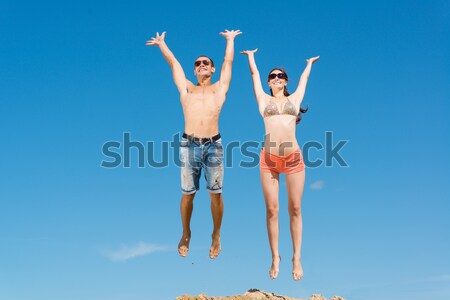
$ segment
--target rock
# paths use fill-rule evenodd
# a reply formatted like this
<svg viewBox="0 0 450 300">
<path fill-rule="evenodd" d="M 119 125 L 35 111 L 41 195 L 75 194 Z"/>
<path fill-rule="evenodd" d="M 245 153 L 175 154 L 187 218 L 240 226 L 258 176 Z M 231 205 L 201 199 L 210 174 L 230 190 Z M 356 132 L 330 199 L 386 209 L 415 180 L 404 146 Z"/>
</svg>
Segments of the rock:
<svg viewBox="0 0 450 300">
<path fill-rule="evenodd" d="M 227 296 L 208 296 L 202 293 L 197 296 L 183 295 L 176 298 L 176 300 L 303 300 L 298 298 L 293 298 L 259 290 L 257 289 L 250 289 L 245 293 L 241 295 Z M 308 300 L 328 300 L 321 295 L 317 294 L 313 294 Z M 329 300 L 346 300 L 339 296 L 334 296 Z"/>
<path fill-rule="evenodd" d="M 300 300 L 302 299 L 288 297 L 286 296 L 276 295 L 276 294 L 258 290 L 259 289 L 250 289 L 245 293 L 241 295 L 230 296 L 222 297 L 218 296 L 212 297 L 204 295 L 206 294 L 201 294 L 197 296 L 183 295 L 176 298 L 176 300 Z"/>
<path fill-rule="evenodd" d="M 321 295 L 317 294 L 313 294 L 308 300 L 327 300 L 326 298 Z"/>
</svg>

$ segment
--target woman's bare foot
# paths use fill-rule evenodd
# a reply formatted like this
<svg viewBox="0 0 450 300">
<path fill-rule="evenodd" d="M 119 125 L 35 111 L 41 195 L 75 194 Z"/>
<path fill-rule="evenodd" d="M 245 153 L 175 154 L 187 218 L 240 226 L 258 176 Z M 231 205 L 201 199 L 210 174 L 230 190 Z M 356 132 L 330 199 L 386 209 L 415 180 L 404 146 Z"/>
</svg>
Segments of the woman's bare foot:
<svg viewBox="0 0 450 300">
<path fill-rule="evenodd" d="M 219 255 L 221 251 L 220 240 L 220 235 L 214 235 L 213 233 L 212 238 L 212 246 L 211 244 L 209 255 L 211 259 L 215 259 Z"/>
<path fill-rule="evenodd" d="M 293 269 L 292 273 L 293 279 L 294 280 L 298 281 L 302 279 L 303 275 L 303 269 L 301 264 L 300 259 L 294 259 L 294 258 L 292 259 L 293 265 Z"/>
<path fill-rule="evenodd" d="M 272 258 L 272 263 L 271 267 L 269 271 L 270 278 L 272 279 L 276 279 L 279 273 L 279 265 L 281 261 L 281 256 L 276 257 Z"/>
<path fill-rule="evenodd" d="M 181 257 L 186 257 L 188 253 L 190 240 L 190 236 L 186 235 L 183 234 L 180 241 L 178 245 L 178 251 Z"/>
</svg>

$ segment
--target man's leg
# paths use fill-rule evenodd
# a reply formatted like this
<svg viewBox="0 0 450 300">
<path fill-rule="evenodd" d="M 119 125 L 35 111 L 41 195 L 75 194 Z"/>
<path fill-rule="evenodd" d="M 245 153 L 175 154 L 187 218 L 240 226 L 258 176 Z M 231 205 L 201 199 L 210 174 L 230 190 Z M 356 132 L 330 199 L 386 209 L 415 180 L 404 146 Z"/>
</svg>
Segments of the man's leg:
<svg viewBox="0 0 450 300">
<path fill-rule="evenodd" d="M 212 236 L 212 243 L 209 254 L 212 259 L 216 258 L 219 254 L 221 250 L 220 241 L 220 231 L 222 220 L 224 210 L 224 206 L 222 198 L 222 193 L 210 193 L 211 203 L 211 210 L 213 221 L 214 226 Z"/>
<path fill-rule="evenodd" d="M 212 259 L 216 258 L 219 254 L 221 250 L 220 237 L 220 231 L 224 209 L 224 205 L 222 195 L 223 175 L 224 171 L 223 164 L 223 153 L 222 140 L 220 139 L 204 148 L 207 152 L 204 163 L 205 171 L 205 176 L 207 183 L 207 189 L 210 193 L 211 203 L 211 210 L 214 226 L 212 236 L 212 243 L 209 254 Z"/>
<path fill-rule="evenodd" d="M 188 252 L 191 235 L 190 224 L 193 208 L 193 202 L 195 195 L 195 193 L 187 195 L 182 193 L 180 205 L 180 210 L 182 222 L 183 231 L 182 236 L 178 245 L 178 251 L 181 257 L 186 257 Z"/>
<path fill-rule="evenodd" d="M 196 192 L 199 188 L 199 179 L 201 172 L 201 163 L 200 158 L 196 157 L 196 154 L 200 155 L 199 151 L 196 151 L 195 146 L 186 139 L 184 137 L 181 141 L 180 151 L 181 171 L 181 185 L 182 195 L 180 205 L 180 211 L 183 231 L 182 236 L 178 245 L 178 251 L 181 257 L 187 256 L 191 235 L 190 224 L 193 208 L 193 202 Z"/>
</svg>

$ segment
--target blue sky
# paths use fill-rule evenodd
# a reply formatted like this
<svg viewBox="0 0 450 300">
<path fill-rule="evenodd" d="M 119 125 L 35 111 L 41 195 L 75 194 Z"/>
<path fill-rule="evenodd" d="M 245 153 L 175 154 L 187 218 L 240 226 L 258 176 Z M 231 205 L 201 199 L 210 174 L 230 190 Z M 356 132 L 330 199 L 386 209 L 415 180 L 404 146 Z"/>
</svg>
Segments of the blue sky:
<svg viewBox="0 0 450 300">
<path fill-rule="evenodd" d="M 319 292 L 327 297 L 337 294 L 349 299 L 450 299 L 450 279 L 449 164 L 450 60 L 450 6 L 448 1 L 310 1 L 205 3 L 198 1 L 132 2 L 81 1 L 76 3 L 0 1 L 0 123 L 2 146 L 0 150 L 0 299 L 18 300 L 27 299 L 104 300 L 172 299 L 181 294 L 235 295 L 253 287 L 302 299 Z M 310 107 L 296 133 L 301 146 L 308 141 L 325 142 L 325 131 L 332 131 L 334 142 L 349 140 L 340 153 L 350 166 L 309 168 L 302 205 L 304 225 L 302 257 L 306 277 L 299 283 L 291 280 L 291 245 L 284 185 L 280 194 L 280 229 L 281 273 L 276 281 L 269 280 L 270 254 L 266 233 L 264 206 L 257 168 L 241 168 L 236 164 L 225 170 L 224 192 L 225 210 L 222 233 L 222 253 L 216 261 L 208 258 L 212 226 L 208 196 L 203 187 L 196 197 L 189 257 L 179 259 L 176 249 L 181 232 L 179 213 L 180 184 L 178 168 L 172 164 L 165 168 L 138 168 L 134 158 L 131 168 L 102 169 L 102 145 L 109 140 L 122 141 L 123 132 L 130 132 L 133 141 L 162 143 L 183 129 L 182 111 L 169 69 L 157 48 L 145 47 L 145 42 L 158 31 L 168 31 L 165 39 L 193 81 L 192 63 L 199 54 L 209 55 L 220 65 L 226 41 L 218 33 L 226 29 L 239 29 L 245 33 L 236 39 L 236 51 L 259 47 L 256 59 L 262 75 L 277 65 L 285 67 L 294 87 L 304 67 L 306 58 L 320 54 L 321 58 L 313 68 L 304 102 Z M 236 53 L 230 90 L 219 123 L 225 145 L 234 141 L 261 141 L 265 130 L 255 104 L 246 58 Z M 324 151 L 311 152 L 313 158 L 324 159 Z M 232 161 L 240 162 L 238 153 Z"/>
</svg>

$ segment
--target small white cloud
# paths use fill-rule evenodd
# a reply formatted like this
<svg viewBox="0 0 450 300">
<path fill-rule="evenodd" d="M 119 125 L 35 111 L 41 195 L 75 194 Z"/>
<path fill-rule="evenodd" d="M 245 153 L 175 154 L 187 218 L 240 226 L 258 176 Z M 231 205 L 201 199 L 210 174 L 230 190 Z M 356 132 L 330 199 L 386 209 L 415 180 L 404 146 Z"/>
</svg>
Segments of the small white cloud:
<svg viewBox="0 0 450 300">
<path fill-rule="evenodd" d="M 313 182 L 310 186 L 311 189 L 314 190 L 319 190 L 323 189 L 324 185 L 324 181 L 320 180 Z"/>
<path fill-rule="evenodd" d="M 167 250 L 167 247 L 160 246 L 146 243 L 141 241 L 137 244 L 132 246 L 121 245 L 118 250 L 112 251 L 108 250 L 104 251 L 104 255 L 113 261 L 124 261 L 138 257 L 148 255 L 154 252 Z"/>
<path fill-rule="evenodd" d="M 443 275 L 439 276 L 436 276 L 427 278 L 424 280 L 422 281 L 431 282 L 450 282 L 450 275 Z"/>
<path fill-rule="evenodd" d="M 441 275 L 439 276 L 426 277 L 424 278 L 418 279 L 404 280 L 384 282 L 373 282 L 365 284 L 353 285 L 347 288 L 351 289 L 365 289 L 384 288 L 394 286 L 399 287 L 397 286 L 404 285 L 414 285 L 427 283 L 444 282 L 450 282 L 450 275 Z"/>
<path fill-rule="evenodd" d="M 51 240 L 47 237 L 32 237 L 28 238 L 20 239 L 20 241 L 31 242 L 35 242 L 46 241 Z"/>
</svg>

